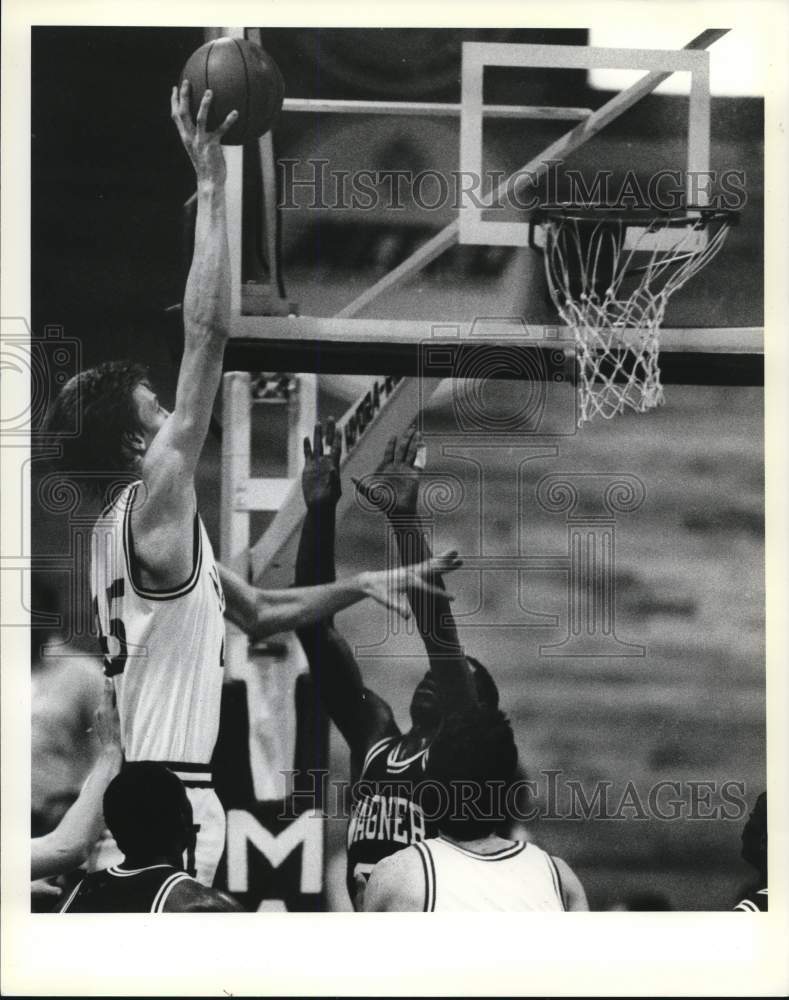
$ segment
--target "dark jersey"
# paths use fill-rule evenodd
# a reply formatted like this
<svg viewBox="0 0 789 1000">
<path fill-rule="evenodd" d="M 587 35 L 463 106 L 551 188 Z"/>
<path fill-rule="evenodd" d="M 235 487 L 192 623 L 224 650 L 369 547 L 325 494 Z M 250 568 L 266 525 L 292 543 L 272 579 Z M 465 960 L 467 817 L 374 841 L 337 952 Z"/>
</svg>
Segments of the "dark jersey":
<svg viewBox="0 0 789 1000">
<path fill-rule="evenodd" d="M 140 869 L 126 869 L 116 866 L 88 875 L 80 881 L 62 906 L 59 912 L 108 913 L 126 913 L 163 912 L 164 906 L 174 886 L 184 880 L 195 881 L 185 872 L 166 864 L 162 864 Z"/>
<path fill-rule="evenodd" d="M 367 753 L 359 781 L 354 785 L 352 811 L 347 833 L 347 887 L 352 900 L 357 903 L 359 889 L 364 886 L 375 864 L 382 859 L 412 844 L 437 835 L 434 824 L 427 822 L 421 807 L 414 799 L 414 790 L 424 779 L 428 748 L 406 757 L 402 755 L 403 736 L 394 736 L 376 742 Z"/>
<path fill-rule="evenodd" d="M 768 912 L 768 892 L 767 887 L 749 892 L 733 909 L 736 911 L 747 912 Z"/>
</svg>

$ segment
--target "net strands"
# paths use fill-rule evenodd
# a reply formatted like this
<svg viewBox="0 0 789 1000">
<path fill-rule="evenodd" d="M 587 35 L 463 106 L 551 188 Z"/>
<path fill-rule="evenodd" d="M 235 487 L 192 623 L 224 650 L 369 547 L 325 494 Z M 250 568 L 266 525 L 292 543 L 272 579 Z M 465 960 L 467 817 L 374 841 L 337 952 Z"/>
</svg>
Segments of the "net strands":
<svg viewBox="0 0 789 1000">
<path fill-rule="evenodd" d="M 659 364 L 659 333 L 669 298 L 709 262 L 722 247 L 732 220 L 726 213 L 690 215 L 681 220 L 659 218 L 636 220 L 607 215 L 595 219 L 551 213 L 541 220 L 545 234 L 545 267 L 551 298 L 562 319 L 573 332 L 576 348 L 579 401 L 579 426 L 597 416 L 609 419 L 629 408 L 641 413 L 664 403 Z"/>
</svg>

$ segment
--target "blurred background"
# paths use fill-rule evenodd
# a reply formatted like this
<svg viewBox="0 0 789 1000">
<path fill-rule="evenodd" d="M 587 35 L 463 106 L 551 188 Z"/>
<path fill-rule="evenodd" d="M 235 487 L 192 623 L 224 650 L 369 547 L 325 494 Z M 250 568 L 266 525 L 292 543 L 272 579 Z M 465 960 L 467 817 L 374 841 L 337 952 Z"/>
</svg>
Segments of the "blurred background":
<svg viewBox="0 0 789 1000">
<path fill-rule="evenodd" d="M 486 621 L 462 633 L 468 652 L 488 664 L 515 727 L 524 767 L 531 778 L 552 769 L 584 784 L 611 781 L 611 800 L 617 804 L 630 781 L 644 800 L 657 781 L 691 781 L 740 782 L 749 807 L 765 785 L 764 659 L 763 404 L 761 388 L 668 386 L 666 406 L 643 417 L 630 414 L 561 439 L 558 456 L 526 463 L 522 510 L 512 496 L 514 452 L 502 449 L 485 453 L 486 540 L 500 552 L 514 551 L 519 529 L 534 555 L 566 552 L 564 516 L 547 514 L 533 500 L 536 483 L 545 473 L 589 471 L 637 475 L 647 491 L 642 509 L 617 519 L 617 632 L 621 640 L 646 646 L 643 658 L 578 659 L 540 656 L 540 647 L 559 641 L 566 627 L 566 583 L 558 571 L 523 575 L 524 605 L 538 614 L 559 616 L 559 626 L 499 628 L 497 613 L 511 602 L 516 576 L 486 574 Z M 165 405 L 171 404 L 177 371 L 179 316 L 165 310 L 181 301 L 184 277 L 182 206 L 192 191 L 191 171 L 169 117 L 169 92 L 189 54 L 203 42 L 203 29 L 36 28 L 32 38 L 32 317 L 34 337 L 53 324 L 80 343 L 82 367 L 120 356 L 146 361 Z M 738 856 L 743 820 L 638 818 L 618 820 L 541 820 L 524 832 L 572 864 L 585 884 L 594 909 L 620 905 L 635 893 L 656 892 L 668 907 L 695 909 L 729 908 L 751 875 Z M 261 39 L 284 73 L 288 97 L 459 101 L 460 43 L 468 39 L 585 44 L 590 30 L 263 30 Z M 287 293 L 303 314 L 332 315 L 454 217 L 451 207 L 428 213 L 409 203 L 403 211 L 291 210 L 282 212 L 282 266 Z M 666 326 L 760 326 L 763 322 L 763 100 L 744 89 L 713 98 L 711 167 L 744 172 L 747 204 L 721 255 L 671 301 Z M 521 316 L 531 323 L 555 323 L 542 282 L 542 262 L 525 248 L 455 246 L 403 288 L 378 300 L 366 315 L 451 320 L 487 316 Z M 283 114 L 273 133 L 276 155 L 299 161 L 325 157 L 331 170 L 457 170 L 457 121 Z M 586 175 L 598 168 L 645 178 L 657 169 L 683 169 L 687 100 L 681 93 L 659 93 L 645 99 L 567 161 Z M 486 73 L 485 101 L 599 107 L 612 94 L 581 72 Z M 389 699 L 404 726 L 411 692 L 424 667 L 412 637 L 401 635 L 388 644 L 386 657 L 360 656 L 369 685 Z M 496 122 L 485 126 L 485 166 L 506 171 L 520 166 L 569 128 L 564 122 Z M 360 514 L 338 532 L 338 569 L 341 574 L 382 564 L 385 535 L 376 517 Z M 446 386 L 424 413 L 429 468 L 468 477 L 467 466 L 442 452 L 442 440 L 456 432 L 451 390 Z M 436 546 L 478 552 L 481 493 L 470 480 L 464 505 L 437 520 Z M 202 516 L 218 549 L 219 443 L 211 437 L 200 465 L 198 491 Z M 37 506 L 34 463 L 33 548 L 36 555 L 64 553 L 70 544 L 67 520 Z M 384 619 L 366 606 L 345 612 L 337 621 L 353 646 L 368 646 L 379 638 Z M 366 380 L 329 378 L 321 382 L 320 413 L 341 413 Z M 282 430 L 274 418 L 257 429 L 259 473 L 282 460 Z M 461 572 L 453 583 L 458 614 L 470 612 L 481 599 L 476 579 Z M 333 776 L 348 777 L 347 751 L 334 733 L 329 758 Z M 330 858 L 341 852 L 345 823 L 331 819 L 327 837 Z M 517 406 L 518 384 L 496 384 L 501 407 Z M 340 889 L 329 902 L 343 906 Z M 76 645 L 91 650 L 89 636 Z"/>
</svg>

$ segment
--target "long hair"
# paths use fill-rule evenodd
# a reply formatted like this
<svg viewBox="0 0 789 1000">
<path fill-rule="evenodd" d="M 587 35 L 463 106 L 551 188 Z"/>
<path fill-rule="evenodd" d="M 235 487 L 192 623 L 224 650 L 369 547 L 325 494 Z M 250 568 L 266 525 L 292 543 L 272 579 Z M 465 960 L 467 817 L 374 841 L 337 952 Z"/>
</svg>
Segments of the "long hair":
<svg viewBox="0 0 789 1000">
<path fill-rule="evenodd" d="M 129 438 L 142 430 L 133 396 L 134 389 L 141 384 L 148 384 L 148 371 L 142 364 L 126 360 L 102 363 L 71 378 L 62 388 L 50 407 L 46 422 L 46 432 L 58 437 L 62 453 L 56 464 L 61 474 L 79 484 L 85 484 L 90 491 L 101 494 L 107 487 L 107 481 L 133 473 L 140 457 Z"/>
</svg>

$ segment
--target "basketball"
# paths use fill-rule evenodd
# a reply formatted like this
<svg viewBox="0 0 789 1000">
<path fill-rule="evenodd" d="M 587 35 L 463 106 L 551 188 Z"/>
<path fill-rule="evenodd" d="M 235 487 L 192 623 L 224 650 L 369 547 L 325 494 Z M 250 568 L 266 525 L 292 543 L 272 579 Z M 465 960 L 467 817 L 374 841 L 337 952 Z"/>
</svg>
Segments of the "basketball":
<svg viewBox="0 0 789 1000">
<path fill-rule="evenodd" d="M 207 123 L 207 131 L 215 131 L 231 111 L 237 110 L 239 118 L 222 138 L 223 145 L 241 145 L 257 138 L 270 130 L 282 106 L 284 95 L 284 80 L 277 64 L 259 45 L 245 39 L 224 37 L 205 44 L 196 50 L 186 62 L 180 78 L 190 82 L 190 101 L 192 117 L 196 117 L 204 92 L 209 88 L 213 93 Z"/>
</svg>

